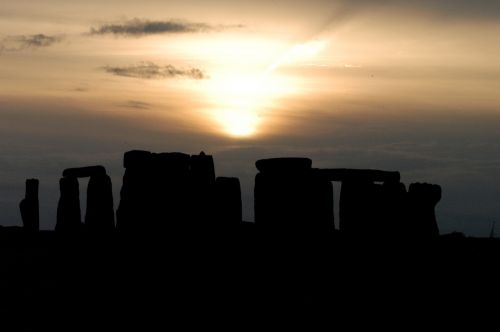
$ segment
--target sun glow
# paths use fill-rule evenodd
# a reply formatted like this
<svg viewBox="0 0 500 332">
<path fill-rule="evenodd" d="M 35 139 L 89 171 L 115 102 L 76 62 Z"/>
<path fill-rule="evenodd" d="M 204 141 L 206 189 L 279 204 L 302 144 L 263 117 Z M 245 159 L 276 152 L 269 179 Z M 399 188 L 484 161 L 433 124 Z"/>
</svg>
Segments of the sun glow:
<svg viewBox="0 0 500 332">
<path fill-rule="evenodd" d="M 293 63 L 299 61 L 310 59 L 314 57 L 326 47 L 328 43 L 324 40 L 315 40 L 307 42 L 301 44 L 297 44 L 292 47 L 279 58 L 268 67 L 267 71 L 269 72 L 273 71 L 279 67 L 279 66 L 292 64 Z"/>
<path fill-rule="evenodd" d="M 228 48 L 221 45 L 219 61 L 227 57 L 227 64 L 223 64 L 219 72 L 215 71 L 210 74 L 210 78 L 205 82 L 205 89 L 210 105 L 207 111 L 217 124 L 220 130 L 233 137 L 247 137 L 257 135 L 259 126 L 266 114 L 280 97 L 293 93 L 295 89 L 292 79 L 276 71 L 279 66 L 292 64 L 298 61 L 308 60 L 318 54 L 327 44 L 323 41 L 312 41 L 290 47 L 283 52 L 281 56 L 263 56 L 266 52 L 266 47 L 259 48 L 255 47 L 250 51 L 246 48 L 241 49 L 242 54 L 238 54 L 233 46 L 229 57 L 226 53 Z M 253 53 L 260 54 L 258 58 L 252 57 Z M 212 52 L 217 53 L 212 47 Z M 262 59 L 268 59 L 265 63 Z"/>
<path fill-rule="evenodd" d="M 271 106 L 274 98 L 284 93 L 287 88 L 287 83 L 273 75 L 262 74 L 256 75 L 246 73 L 232 74 L 228 74 L 210 79 L 208 90 L 209 96 L 213 104 L 211 112 L 218 123 L 227 134 L 236 137 L 244 137 L 251 136 L 257 133 L 258 126 L 261 121 L 261 115 L 264 110 Z"/>
</svg>

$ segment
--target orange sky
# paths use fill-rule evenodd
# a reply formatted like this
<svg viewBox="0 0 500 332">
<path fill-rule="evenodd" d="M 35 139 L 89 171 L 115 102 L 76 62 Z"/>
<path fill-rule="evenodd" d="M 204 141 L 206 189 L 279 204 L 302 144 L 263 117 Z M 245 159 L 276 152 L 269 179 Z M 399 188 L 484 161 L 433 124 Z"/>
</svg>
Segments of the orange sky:
<svg viewBox="0 0 500 332">
<path fill-rule="evenodd" d="M 246 216 L 251 219 L 252 162 L 259 157 L 286 154 L 313 156 L 322 165 L 333 167 L 380 167 L 406 170 L 407 180 L 427 180 L 446 184 L 455 190 L 441 202 L 444 228 L 481 232 L 500 211 L 489 197 L 499 183 L 498 158 L 500 135 L 494 130 L 500 115 L 500 43 L 500 5 L 495 1 L 423 1 L 413 4 L 384 0 L 375 5 L 369 1 L 255 1 L 251 2 L 219 1 L 72 1 L 50 0 L 41 2 L 0 0 L 0 128 L 3 141 L 3 188 L 0 193 L 18 193 L 24 177 L 47 175 L 47 182 L 56 181 L 58 168 L 68 165 L 108 162 L 118 166 L 121 153 L 130 148 L 196 151 L 204 149 L 228 163 L 219 169 L 241 177 L 246 191 Z M 38 175 L 36 168 L 14 167 L 30 158 L 41 166 L 48 154 L 61 160 Z M 15 217 L 14 198 L 0 202 Z M 467 196 L 482 197 L 469 206 Z M 477 182 L 469 183 L 463 177 L 477 176 Z M 115 165 L 118 188 L 121 169 Z M 480 226 L 472 224 L 472 220 L 483 220 Z"/>
</svg>

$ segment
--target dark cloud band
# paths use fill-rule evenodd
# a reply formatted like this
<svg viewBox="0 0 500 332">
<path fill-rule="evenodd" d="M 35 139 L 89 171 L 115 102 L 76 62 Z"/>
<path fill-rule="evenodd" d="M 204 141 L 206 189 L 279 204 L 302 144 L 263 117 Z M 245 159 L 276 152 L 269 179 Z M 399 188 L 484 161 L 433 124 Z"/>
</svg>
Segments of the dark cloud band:
<svg viewBox="0 0 500 332">
<path fill-rule="evenodd" d="M 231 26 L 221 25 L 211 25 L 204 23 L 196 23 L 171 20 L 165 21 L 158 21 L 142 20 L 137 18 L 118 24 L 105 24 L 95 28 L 91 28 L 90 34 L 96 35 L 111 34 L 118 35 L 139 36 L 155 34 L 172 33 L 192 33 L 216 31 L 225 30 L 223 29 L 241 27 L 238 25 Z"/>
<path fill-rule="evenodd" d="M 58 36 L 53 36 L 42 34 L 35 34 L 33 35 L 22 35 L 8 36 L 4 38 L 0 42 L 0 51 L 8 51 L 12 52 L 19 51 L 27 49 L 33 49 L 37 48 L 48 47 L 63 40 L 64 37 L 60 35 Z"/>
<path fill-rule="evenodd" d="M 147 79 L 161 79 L 183 77 L 194 79 L 203 79 L 207 78 L 204 72 L 197 68 L 183 69 L 177 68 L 171 65 L 161 66 L 151 62 L 143 62 L 136 65 L 123 67 L 113 66 L 108 66 L 102 67 L 103 70 L 111 74 L 119 76 Z"/>
</svg>

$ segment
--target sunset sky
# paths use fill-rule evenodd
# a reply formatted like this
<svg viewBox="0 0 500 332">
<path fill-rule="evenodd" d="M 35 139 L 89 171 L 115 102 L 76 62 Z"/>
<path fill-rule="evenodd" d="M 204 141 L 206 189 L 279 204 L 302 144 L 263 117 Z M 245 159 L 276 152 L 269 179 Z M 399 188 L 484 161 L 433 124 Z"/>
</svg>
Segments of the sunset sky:
<svg viewBox="0 0 500 332">
<path fill-rule="evenodd" d="M 289 155 L 310 157 L 315 167 L 375 168 L 401 171 L 403 183 L 422 181 L 441 184 L 444 196 L 437 209 L 441 232 L 461 231 L 471 235 L 488 236 L 492 222 L 500 218 L 500 0 L 349 1 L 345 0 L 208 1 L 54 0 L 0 0 L 0 225 L 21 225 L 18 204 L 24 194 L 24 180 L 33 177 L 40 179 L 41 228 L 54 228 L 59 178 L 64 168 L 97 164 L 105 165 L 113 179 L 116 208 L 121 185 L 123 152 L 133 149 L 195 153 L 203 151 L 214 155 L 217 175 L 241 177 L 245 220 L 253 220 L 253 184 L 256 159 Z M 83 208 L 85 181 L 80 182 Z"/>
</svg>

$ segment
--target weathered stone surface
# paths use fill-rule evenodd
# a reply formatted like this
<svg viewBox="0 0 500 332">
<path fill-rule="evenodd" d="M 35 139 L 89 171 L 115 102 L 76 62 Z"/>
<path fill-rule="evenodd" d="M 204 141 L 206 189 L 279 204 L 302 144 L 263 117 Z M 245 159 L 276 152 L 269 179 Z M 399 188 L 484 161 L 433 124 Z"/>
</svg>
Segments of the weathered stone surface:
<svg viewBox="0 0 500 332">
<path fill-rule="evenodd" d="M 95 166 L 91 166 L 75 168 L 69 168 L 64 170 L 63 173 L 63 177 L 70 177 L 81 178 L 94 176 L 101 175 L 106 175 L 106 171 L 104 167 L 99 165 Z"/>
<path fill-rule="evenodd" d="M 22 218 L 23 224 L 24 229 L 33 232 L 39 231 L 39 201 L 38 197 L 39 181 L 38 179 L 27 179 L 26 182 L 26 188 L 25 197 L 20 203 L 20 210 Z"/>
</svg>

